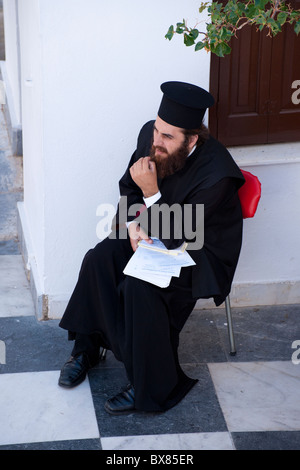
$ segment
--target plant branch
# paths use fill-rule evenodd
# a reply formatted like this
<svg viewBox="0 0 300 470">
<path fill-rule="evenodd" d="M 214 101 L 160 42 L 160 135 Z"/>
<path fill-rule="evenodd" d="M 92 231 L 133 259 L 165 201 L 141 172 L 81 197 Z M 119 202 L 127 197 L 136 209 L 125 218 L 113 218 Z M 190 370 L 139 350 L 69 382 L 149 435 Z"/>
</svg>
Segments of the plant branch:
<svg viewBox="0 0 300 470">
<path fill-rule="evenodd" d="M 208 2 L 202 2 L 199 9 L 200 14 L 206 10 L 210 21 L 207 25 L 206 32 L 198 30 L 199 21 L 194 28 L 189 28 L 184 20 L 175 27 L 171 25 L 165 37 L 171 40 L 175 34 L 183 34 L 185 46 L 190 46 L 194 45 L 196 51 L 204 49 L 213 53 L 221 57 L 231 52 L 231 48 L 229 44 L 232 36 L 236 36 L 238 31 L 247 25 L 256 25 L 259 31 L 267 30 L 267 36 L 274 36 L 282 31 L 282 28 L 286 22 L 294 26 L 294 30 L 297 35 L 300 33 L 300 10 L 295 10 L 283 0 L 250 0 L 246 3 L 236 0 L 229 0 L 224 4 L 218 1 Z M 197 40 L 199 35 L 203 36 L 202 41 Z"/>
</svg>

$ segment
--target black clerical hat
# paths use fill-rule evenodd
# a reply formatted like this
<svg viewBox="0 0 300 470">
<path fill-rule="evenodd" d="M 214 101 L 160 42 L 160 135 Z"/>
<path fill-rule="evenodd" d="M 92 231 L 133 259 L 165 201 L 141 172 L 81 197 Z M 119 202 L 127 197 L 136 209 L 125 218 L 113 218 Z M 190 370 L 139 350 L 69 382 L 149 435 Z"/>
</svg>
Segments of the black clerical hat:
<svg viewBox="0 0 300 470">
<path fill-rule="evenodd" d="M 199 87 L 188 83 L 173 81 L 169 82 L 166 82 L 161 85 L 161 89 L 164 94 L 159 108 L 158 115 L 162 120 L 177 127 L 188 129 L 196 129 L 200 127 L 207 108 L 214 104 L 214 99 L 210 93 Z"/>
</svg>

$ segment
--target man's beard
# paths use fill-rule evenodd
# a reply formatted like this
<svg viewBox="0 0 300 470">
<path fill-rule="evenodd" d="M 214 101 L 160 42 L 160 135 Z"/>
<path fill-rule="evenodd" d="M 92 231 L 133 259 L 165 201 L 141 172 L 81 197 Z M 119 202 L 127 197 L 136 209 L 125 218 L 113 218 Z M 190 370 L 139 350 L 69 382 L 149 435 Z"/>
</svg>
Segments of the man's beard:
<svg viewBox="0 0 300 470">
<path fill-rule="evenodd" d="M 179 149 L 172 153 L 168 153 L 166 149 L 162 147 L 152 145 L 150 152 L 150 157 L 151 161 L 155 162 L 157 171 L 158 178 L 162 179 L 168 176 L 172 175 L 183 168 L 186 162 L 187 157 L 189 153 L 188 146 L 188 138 L 183 143 L 179 148 Z M 155 150 L 159 150 L 165 153 L 162 155 L 155 155 Z"/>
</svg>

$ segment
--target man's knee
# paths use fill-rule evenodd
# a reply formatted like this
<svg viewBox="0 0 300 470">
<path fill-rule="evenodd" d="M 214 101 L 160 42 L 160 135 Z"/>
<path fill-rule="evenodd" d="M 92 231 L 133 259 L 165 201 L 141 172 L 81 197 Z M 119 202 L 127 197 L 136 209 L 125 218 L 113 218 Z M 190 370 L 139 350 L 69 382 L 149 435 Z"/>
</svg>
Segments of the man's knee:
<svg viewBox="0 0 300 470">
<path fill-rule="evenodd" d="M 158 288 L 152 284 L 137 278 L 130 276 L 126 276 L 124 283 L 123 290 L 126 301 L 130 304 L 139 304 L 144 310 L 146 306 L 151 309 L 151 307 L 156 303 L 156 299 L 161 297 L 159 293 L 159 288 Z"/>
<path fill-rule="evenodd" d="M 139 292 L 151 289 L 151 284 L 147 283 L 147 282 L 137 278 L 130 276 L 126 276 L 125 283 L 125 288 L 127 293 L 133 293 L 138 294 Z"/>
</svg>

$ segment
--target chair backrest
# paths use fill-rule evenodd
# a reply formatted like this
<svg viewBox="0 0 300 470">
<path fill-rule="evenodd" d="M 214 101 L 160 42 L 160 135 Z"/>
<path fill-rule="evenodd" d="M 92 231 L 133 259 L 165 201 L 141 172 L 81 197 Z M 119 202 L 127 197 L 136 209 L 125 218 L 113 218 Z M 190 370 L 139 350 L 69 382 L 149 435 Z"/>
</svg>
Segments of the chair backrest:
<svg viewBox="0 0 300 470">
<path fill-rule="evenodd" d="M 249 172 L 241 169 L 241 171 L 245 179 L 244 185 L 239 189 L 238 193 L 241 204 L 243 218 L 249 218 L 254 216 L 261 196 L 261 184 L 259 180 L 256 176 Z"/>
</svg>

